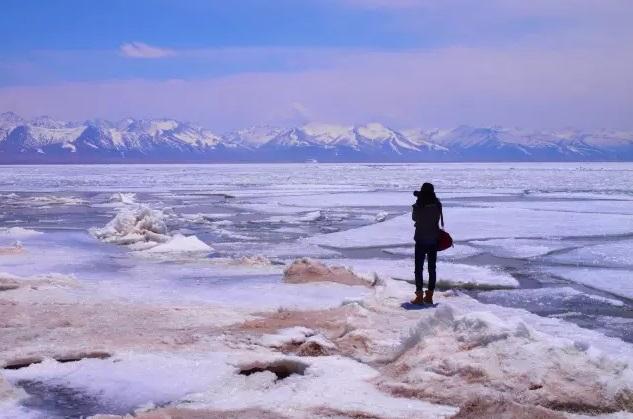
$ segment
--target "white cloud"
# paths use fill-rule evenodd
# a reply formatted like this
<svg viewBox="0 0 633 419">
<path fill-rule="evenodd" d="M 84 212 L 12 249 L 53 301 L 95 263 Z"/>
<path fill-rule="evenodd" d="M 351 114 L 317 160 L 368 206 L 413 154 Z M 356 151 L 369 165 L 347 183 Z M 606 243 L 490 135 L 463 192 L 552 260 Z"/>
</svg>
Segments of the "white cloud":
<svg viewBox="0 0 633 419">
<path fill-rule="evenodd" d="M 175 51 L 169 49 L 151 46 L 142 42 L 128 42 L 130 43 L 125 43 L 120 46 L 120 51 L 124 56 L 132 58 L 140 58 L 145 59 L 162 58 L 170 56 L 175 55 Z"/>
</svg>

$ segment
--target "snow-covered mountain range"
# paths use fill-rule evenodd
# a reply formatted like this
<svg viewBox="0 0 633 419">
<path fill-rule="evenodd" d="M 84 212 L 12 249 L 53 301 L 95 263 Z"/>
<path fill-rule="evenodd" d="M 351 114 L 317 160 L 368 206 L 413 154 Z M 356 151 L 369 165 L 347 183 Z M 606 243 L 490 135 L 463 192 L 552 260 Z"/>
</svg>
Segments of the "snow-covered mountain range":
<svg viewBox="0 0 633 419">
<path fill-rule="evenodd" d="M 80 122 L 67 122 L 45 117 L 26 120 L 11 112 L 0 114 L 0 163 L 30 163 L 183 162 L 298 162 L 309 161 L 334 162 L 497 161 L 633 161 L 633 132 L 564 130 L 560 131 L 529 131 L 496 127 L 481 128 L 466 126 L 443 130 L 428 130 L 420 129 L 396 130 L 377 123 L 358 126 L 346 126 L 311 123 L 300 127 L 288 128 L 258 126 L 219 135 L 210 130 L 190 123 L 167 119 L 138 120 L 130 118 L 115 122 L 100 120 Z"/>
</svg>

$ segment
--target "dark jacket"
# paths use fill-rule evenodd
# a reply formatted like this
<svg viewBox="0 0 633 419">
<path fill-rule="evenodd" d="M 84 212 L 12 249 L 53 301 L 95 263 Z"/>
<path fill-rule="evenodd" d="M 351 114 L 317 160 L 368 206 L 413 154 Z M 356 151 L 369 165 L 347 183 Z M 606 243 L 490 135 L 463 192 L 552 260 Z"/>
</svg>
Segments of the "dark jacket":
<svg viewBox="0 0 633 419">
<path fill-rule="evenodd" d="M 432 243 L 436 243 L 439 237 L 439 223 L 442 216 L 442 204 L 438 201 L 434 203 L 423 205 L 418 202 L 413 205 L 412 218 L 415 224 L 415 234 L 414 238 L 416 242 Z"/>
</svg>

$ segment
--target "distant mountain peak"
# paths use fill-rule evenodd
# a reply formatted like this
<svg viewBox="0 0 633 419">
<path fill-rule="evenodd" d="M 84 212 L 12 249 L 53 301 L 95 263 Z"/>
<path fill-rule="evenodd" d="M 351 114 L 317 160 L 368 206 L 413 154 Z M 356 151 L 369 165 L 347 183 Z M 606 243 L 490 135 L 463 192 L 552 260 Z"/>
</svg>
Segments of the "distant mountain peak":
<svg viewBox="0 0 633 419">
<path fill-rule="evenodd" d="M 478 127 L 463 124 L 452 129 L 420 129 L 396 130 L 377 121 L 357 126 L 314 122 L 297 127 L 287 128 L 262 125 L 236 130 L 220 135 L 197 125 L 169 118 L 143 119 L 128 118 L 113 122 L 99 119 L 79 123 L 61 121 L 45 115 L 27 121 L 11 111 L 0 114 L 0 163 L 118 162 L 253 161 L 269 162 L 278 161 L 369 161 L 382 162 L 453 161 L 547 161 L 610 160 L 633 161 L 633 132 L 606 130 L 586 131 L 575 129 L 531 131 L 497 126 Z"/>
</svg>

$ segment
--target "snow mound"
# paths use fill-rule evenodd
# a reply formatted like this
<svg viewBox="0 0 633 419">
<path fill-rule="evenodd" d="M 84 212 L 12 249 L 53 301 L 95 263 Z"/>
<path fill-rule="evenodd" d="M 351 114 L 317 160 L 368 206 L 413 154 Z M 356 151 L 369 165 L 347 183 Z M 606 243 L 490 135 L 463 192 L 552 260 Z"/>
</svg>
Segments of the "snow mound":
<svg viewBox="0 0 633 419">
<path fill-rule="evenodd" d="M 190 253 L 207 252 L 213 249 L 209 245 L 203 242 L 195 236 L 185 236 L 178 234 L 171 236 L 168 231 L 166 223 L 166 215 L 164 211 L 152 209 L 145 205 L 138 204 L 121 207 L 114 218 L 102 228 L 90 228 L 90 233 L 99 240 L 108 243 L 127 246 L 131 250 L 146 254 L 177 253 Z"/>
<path fill-rule="evenodd" d="M 210 246 L 203 242 L 195 236 L 185 236 L 177 234 L 166 242 L 145 250 L 146 253 L 169 253 L 173 252 L 177 253 L 196 252 L 207 252 L 213 250 Z"/>
<path fill-rule="evenodd" d="M 148 242 L 155 245 L 159 243 L 164 243 L 168 241 L 170 237 L 167 232 L 164 212 L 157 210 L 153 210 L 146 206 L 142 205 L 132 207 L 127 207 L 121 208 L 113 219 L 102 228 L 94 228 L 90 229 L 91 234 L 97 238 L 107 243 L 122 245 L 132 245 L 136 243 Z"/>
<path fill-rule="evenodd" d="M 44 233 L 35 230 L 18 227 L 11 227 L 9 228 L 4 228 L 0 229 L 0 235 L 18 239 L 19 238 L 25 238 L 40 235 Z"/>
<path fill-rule="evenodd" d="M 333 266 L 329 267 L 321 262 L 308 258 L 302 258 L 296 260 L 284 270 L 283 282 L 297 284 L 301 283 L 318 282 L 334 282 L 349 285 L 356 285 L 371 286 L 372 284 L 366 279 L 356 274 L 348 268 L 341 266 Z"/>
<path fill-rule="evenodd" d="M 458 315 L 450 304 L 442 304 L 433 315 L 420 320 L 410 337 L 402 346 L 397 358 L 390 366 L 391 379 L 383 379 L 380 387 L 394 395 L 414 395 L 438 402 L 462 404 L 465 396 L 476 395 L 492 400 L 506 399 L 516 402 L 575 412 L 610 412 L 633 409 L 633 371 L 628 363 L 607 356 L 586 342 L 558 338 L 531 328 L 518 318 L 500 318 L 491 312 L 474 312 Z"/>
</svg>

